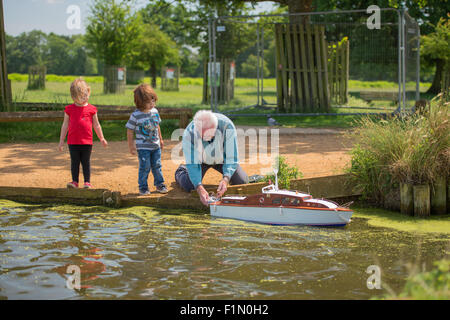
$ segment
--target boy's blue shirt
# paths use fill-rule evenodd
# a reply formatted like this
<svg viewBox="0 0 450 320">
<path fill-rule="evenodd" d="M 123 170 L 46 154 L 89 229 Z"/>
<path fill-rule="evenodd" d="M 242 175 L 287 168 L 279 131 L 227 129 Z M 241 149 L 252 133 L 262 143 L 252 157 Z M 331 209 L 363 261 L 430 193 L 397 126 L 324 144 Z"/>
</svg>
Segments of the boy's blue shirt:
<svg viewBox="0 0 450 320">
<path fill-rule="evenodd" d="M 223 164 L 223 176 L 231 179 L 239 163 L 238 155 L 237 134 L 234 124 L 228 117 L 218 113 L 214 113 L 218 119 L 218 126 L 214 138 L 210 141 L 203 141 L 201 137 L 194 127 L 194 121 L 192 121 L 184 131 L 182 142 L 182 147 L 190 180 L 196 189 L 200 183 L 201 185 L 202 177 L 201 163 L 212 164 Z"/>
<path fill-rule="evenodd" d="M 131 114 L 129 119 L 126 125 L 126 128 L 135 131 L 136 137 L 135 143 L 138 150 L 154 150 L 160 148 L 159 134 L 158 130 L 158 126 L 161 121 L 157 108 L 153 108 L 148 112 L 143 112 L 137 109 Z"/>
</svg>

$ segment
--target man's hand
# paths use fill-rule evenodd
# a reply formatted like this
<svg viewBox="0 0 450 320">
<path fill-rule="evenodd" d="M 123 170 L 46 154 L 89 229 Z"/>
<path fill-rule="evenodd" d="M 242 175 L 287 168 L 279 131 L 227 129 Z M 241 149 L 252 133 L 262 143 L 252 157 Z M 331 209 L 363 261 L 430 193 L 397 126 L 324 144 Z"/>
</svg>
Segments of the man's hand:
<svg viewBox="0 0 450 320">
<path fill-rule="evenodd" d="M 227 176 L 225 176 L 220 182 L 217 191 L 217 197 L 221 198 L 223 194 L 227 191 L 227 187 L 229 180 Z"/>
<path fill-rule="evenodd" d="M 136 152 L 136 148 L 133 144 L 132 146 L 129 146 L 129 150 L 130 154 L 135 155 L 136 155 L 137 151 Z"/>
<path fill-rule="evenodd" d="M 209 199 L 209 195 L 205 188 L 204 189 L 203 185 L 199 185 L 197 188 L 197 192 L 199 195 L 200 200 L 205 206 L 209 206 L 209 202 L 208 204 Z"/>
<path fill-rule="evenodd" d="M 63 150 L 64 142 L 60 142 L 58 146 L 58 149 L 61 153 Z"/>
</svg>

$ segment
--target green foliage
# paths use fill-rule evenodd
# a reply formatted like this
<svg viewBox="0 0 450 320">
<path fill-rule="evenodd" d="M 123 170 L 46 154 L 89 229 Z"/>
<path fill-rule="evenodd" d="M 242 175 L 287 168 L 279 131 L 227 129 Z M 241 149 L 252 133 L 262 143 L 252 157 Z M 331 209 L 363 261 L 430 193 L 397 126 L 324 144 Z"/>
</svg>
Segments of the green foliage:
<svg viewBox="0 0 450 320">
<path fill-rule="evenodd" d="M 392 294 L 386 297 L 388 299 L 404 299 L 427 300 L 450 300 L 450 260 L 446 259 L 434 262 L 434 268 L 429 272 L 415 273 L 409 277 L 402 292 L 398 295 Z"/>
<path fill-rule="evenodd" d="M 435 31 L 429 34 L 421 36 L 421 46 L 420 50 L 421 56 L 431 59 L 437 59 L 450 60 L 450 12 L 446 18 L 441 18 L 435 27 Z"/>
<path fill-rule="evenodd" d="M 411 118 L 408 122 L 408 129 L 405 139 L 406 147 L 396 161 L 389 165 L 389 169 L 397 181 L 418 184 L 433 184 L 439 176 L 450 177 L 450 122 L 448 104 L 443 101 L 442 96 L 433 100 L 433 106 L 429 112 L 424 115 Z"/>
<path fill-rule="evenodd" d="M 351 165 L 348 171 L 352 174 L 353 180 L 361 189 L 366 199 L 371 199 L 382 205 L 386 195 L 397 187 L 399 182 L 407 182 L 417 184 L 433 184 L 436 178 L 440 176 L 449 176 L 450 158 L 449 114 L 448 105 L 441 101 L 433 101 L 430 114 L 414 116 L 407 118 L 394 118 L 376 122 L 368 118 L 364 118 L 359 122 L 357 129 L 350 135 L 359 142 L 351 151 L 352 158 Z"/>
<path fill-rule="evenodd" d="M 34 65 L 42 65 L 44 62 L 44 56 L 46 39 L 46 35 L 40 31 L 34 30 L 28 33 L 22 33 L 16 37 L 6 36 L 6 51 L 8 72 L 28 73 L 28 67 Z"/>
<path fill-rule="evenodd" d="M 127 61 L 129 62 L 126 64 L 134 69 L 148 69 L 152 63 L 158 69 L 168 63 L 176 65 L 179 63 L 179 52 L 176 43 L 170 39 L 168 35 L 161 31 L 157 25 L 153 24 L 143 24 L 143 29 L 138 38 L 137 44 L 133 51 L 129 55 Z"/>
<path fill-rule="evenodd" d="M 28 73 L 28 67 L 35 65 L 47 65 L 47 73 L 52 73 L 62 75 L 89 75 L 97 73 L 96 59 L 87 56 L 85 40 L 83 36 L 79 35 L 66 36 L 53 34 L 53 33 L 48 34 L 38 31 L 32 31 L 15 37 L 7 36 L 6 46 L 8 71 L 11 73 Z"/>
<path fill-rule="evenodd" d="M 278 167 L 278 171 L 277 175 L 279 188 L 290 189 L 290 181 L 294 179 L 300 178 L 304 175 L 295 166 L 291 166 L 286 162 L 286 158 L 282 156 L 278 156 L 275 163 L 274 167 Z M 270 180 L 275 184 L 275 177 L 274 173 L 268 173 L 265 177 L 264 181 L 268 182 Z"/>
<path fill-rule="evenodd" d="M 118 2 L 115 0 L 95 0 L 91 8 L 91 15 L 88 19 L 89 23 L 86 29 L 86 40 L 92 53 L 97 58 L 105 62 L 106 65 L 114 66 L 123 64 L 128 53 L 132 51 L 140 34 L 141 20 L 139 15 L 135 15 L 131 10 L 131 5 L 124 2 Z"/>
<path fill-rule="evenodd" d="M 29 143 L 46 142 L 53 142 L 57 143 L 59 140 L 61 126 L 62 122 L 22 122 L 17 123 L 0 123 L 0 143 L 10 143 L 25 142 Z M 126 141 L 127 137 L 125 126 L 127 121 L 121 120 L 100 120 L 100 121 L 105 138 L 109 141 Z M 178 128 L 178 120 L 163 120 L 160 126 L 163 139 L 170 139 L 173 131 Z M 94 141 L 98 141 L 97 137 L 94 133 Z"/>
<path fill-rule="evenodd" d="M 257 57 L 251 54 L 246 61 L 242 65 L 242 74 L 244 74 L 248 77 L 252 78 L 256 78 L 257 76 Z M 263 77 L 267 77 L 270 73 L 269 69 L 268 69 L 266 60 L 263 60 L 263 70 L 260 69 L 259 73 L 263 71 Z"/>
</svg>

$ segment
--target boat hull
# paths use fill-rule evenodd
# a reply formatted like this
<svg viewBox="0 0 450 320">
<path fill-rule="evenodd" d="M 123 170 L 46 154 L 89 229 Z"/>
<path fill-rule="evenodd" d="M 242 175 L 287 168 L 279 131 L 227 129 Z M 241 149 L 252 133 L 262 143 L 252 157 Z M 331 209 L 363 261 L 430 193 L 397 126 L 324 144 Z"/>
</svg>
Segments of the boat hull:
<svg viewBox="0 0 450 320">
<path fill-rule="evenodd" d="M 243 207 L 220 205 L 210 204 L 210 210 L 211 216 L 224 218 L 228 218 L 273 225 L 300 225 L 323 226 L 344 226 L 349 223 L 353 212 L 350 210 L 343 211 L 337 210 L 331 210 L 305 209 L 281 207 Z"/>
</svg>

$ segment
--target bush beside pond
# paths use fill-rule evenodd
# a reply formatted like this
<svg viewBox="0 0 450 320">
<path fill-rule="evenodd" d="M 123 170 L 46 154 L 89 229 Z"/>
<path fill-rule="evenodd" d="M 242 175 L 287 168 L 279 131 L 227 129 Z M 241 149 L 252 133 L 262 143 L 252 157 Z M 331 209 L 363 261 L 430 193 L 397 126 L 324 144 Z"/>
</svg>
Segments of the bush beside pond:
<svg viewBox="0 0 450 320">
<path fill-rule="evenodd" d="M 389 209 L 400 209 L 399 183 L 407 183 L 415 185 L 429 184 L 433 190 L 437 181 L 443 177 L 449 180 L 450 170 L 450 137 L 449 114 L 449 103 L 438 97 L 432 101 L 430 108 L 427 112 L 406 117 L 393 117 L 389 119 L 376 122 L 369 118 L 363 118 L 356 129 L 352 132 L 352 136 L 357 142 L 351 152 L 352 156 L 351 165 L 349 171 L 355 184 L 363 190 L 363 198 L 379 206 Z"/>
</svg>

